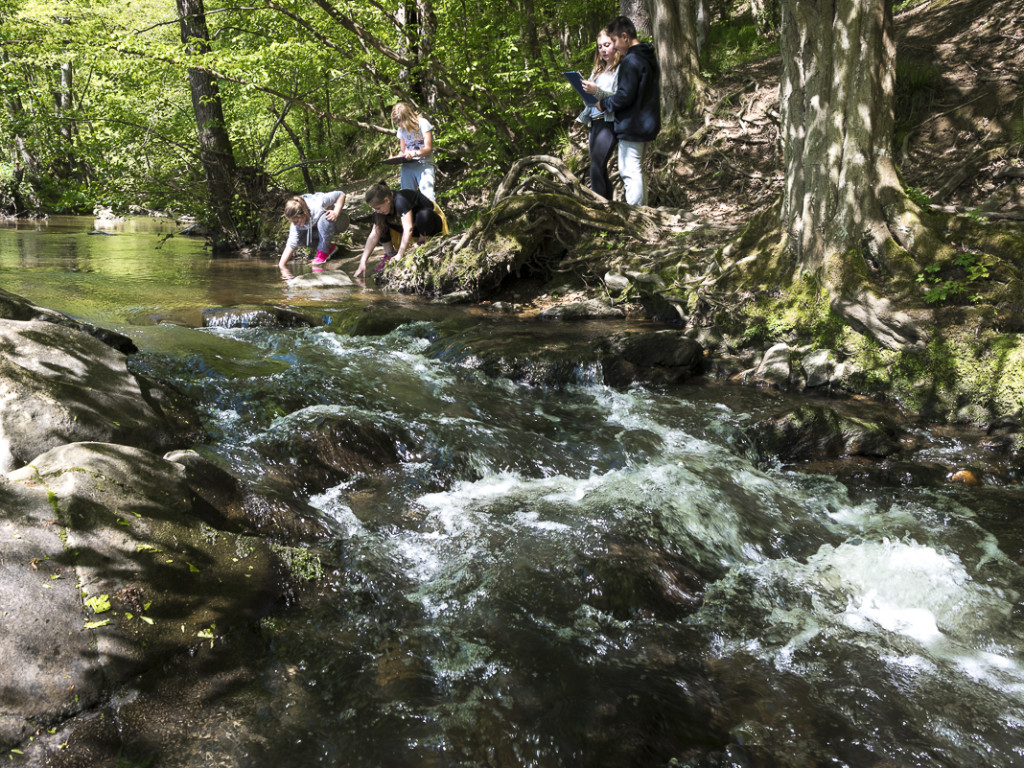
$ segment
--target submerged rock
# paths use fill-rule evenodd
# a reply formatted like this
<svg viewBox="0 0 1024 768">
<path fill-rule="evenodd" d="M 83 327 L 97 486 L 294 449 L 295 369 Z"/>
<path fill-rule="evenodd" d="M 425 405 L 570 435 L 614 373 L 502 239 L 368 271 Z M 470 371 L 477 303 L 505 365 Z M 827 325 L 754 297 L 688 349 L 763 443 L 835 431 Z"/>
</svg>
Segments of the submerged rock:
<svg viewBox="0 0 1024 768">
<path fill-rule="evenodd" d="M 658 385 L 677 384 L 701 373 L 703 366 L 703 349 L 698 342 L 673 329 L 643 333 L 620 333 L 601 340 L 595 345 L 600 355 L 605 383 L 614 386 L 625 386 L 635 382 Z"/>
<path fill-rule="evenodd" d="M 267 470 L 268 479 L 293 487 L 299 487 L 308 492 L 319 492 L 357 474 L 378 474 L 400 461 L 397 444 L 409 444 L 408 436 L 390 433 L 371 420 L 332 406 L 313 406 L 284 417 L 254 443 L 254 447 L 270 461 Z"/>
<path fill-rule="evenodd" d="M 300 312 L 284 307 L 238 307 L 203 310 L 203 327 L 222 328 L 284 328 L 313 327 L 317 324 Z"/>
<path fill-rule="evenodd" d="M 596 299 L 557 305 L 546 309 L 539 313 L 538 317 L 545 320 L 580 320 L 622 318 L 626 315 L 623 310 Z"/>
<path fill-rule="evenodd" d="M 323 270 L 300 274 L 289 280 L 287 284 L 288 291 L 312 291 L 345 289 L 354 287 L 355 283 L 349 275 L 343 271 L 335 269 L 325 269 Z"/>
</svg>

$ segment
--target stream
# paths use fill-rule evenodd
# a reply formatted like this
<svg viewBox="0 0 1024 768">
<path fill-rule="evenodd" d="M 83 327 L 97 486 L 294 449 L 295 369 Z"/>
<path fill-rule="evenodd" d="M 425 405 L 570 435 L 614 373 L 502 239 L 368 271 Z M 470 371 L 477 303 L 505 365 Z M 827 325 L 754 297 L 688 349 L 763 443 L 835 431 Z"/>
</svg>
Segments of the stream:
<svg viewBox="0 0 1024 768">
<path fill-rule="evenodd" d="M 559 387 L 487 374 L 479 362 L 488 350 L 516 344 L 522 358 L 553 339 L 583 341 L 628 323 L 547 324 L 472 307 L 447 307 L 358 287 L 319 296 L 290 290 L 272 259 L 217 259 L 168 220 L 132 218 L 101 230 L 91 218 L 55 217 L 46 222 L 0 225 L 0 286 L 33 302 L 130 336 L 139 348 L 131 369 L 172 384 L 198 401 L 211 441 L 201 448 L 251 487 L 314 508 L 328 530 L 319 581 L 221 652 L 218 663 L 246 666 L 238 682 L 174 713 L 175 689 L 155 684 L 115 695 L 107 711 L 134 740 L 130 758 L 140 764 L 161 749 L 160 765 L 331 766 L 945 766 L 989 768 L 1024 764 L 1024 691 L 1020 479 L 968 487 L 840 478 L 767 461 L 753 449 L 749 425 L 783 396 L 702 381 L 658 389 L 605 387 L 586 361 L 568 362 Z M 325 489 L 287 486 L 265 465 L 266 444 L 282 444 L 311 418 L 326 415 L 373 423 L 396 437 L 397 461 L 383 472 L 358 474 Z M 202 328 L 205 309 L 286 305 L 323 323 L 311 328 Z M 955 464 L 966 443 L 951 429 L 932 439 L 929 460 Z M 396 318 L 379 333 L 365 332 L 367 313 Z"/>
</svg>

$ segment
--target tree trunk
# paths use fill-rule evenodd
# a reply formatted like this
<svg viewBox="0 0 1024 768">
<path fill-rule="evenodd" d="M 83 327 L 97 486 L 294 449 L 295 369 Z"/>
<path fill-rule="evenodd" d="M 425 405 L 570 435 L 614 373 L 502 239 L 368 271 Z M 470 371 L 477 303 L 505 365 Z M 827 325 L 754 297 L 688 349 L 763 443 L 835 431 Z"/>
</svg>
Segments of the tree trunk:
<svg viewBox="0 0 1024 768">
<path fill-rule="evenodd" d="M 686 113 L 703 97 L 706 85 L 701 75 L 697 47 L 696 11 L 694 0 L 649 0 L 650 16 L 654 34 L 654 42 L 661 71 L 661 94 L 663 117 L 666 122 Z"/>
<path fill-rule="evenodd" d="M 648 0 L 619 0 L 619 6 L 620 14 L 631 19 L 639 35 L 651 36 L 653 34 L 652 29 L 651 18 L 648 9 Z M 612 20 L 607 19 L 606 24 Z"/>
<path fill-rule="evenodd" d="M 439 85 L 433 75 L 433 68 L 431 64 L 433 57 L 434 42 L 437 34 L 437 19 L 435 14 L 432 0 L 418 0 L 418 12 L 420 28 L 419 33 L 419 58 L 422 66 L 419 81 L 419 95 L 422 104 L 431 109 L 436 108 L 440 90 Z"/>
<path fill-rule="evenodd" d="M 537 26 L 535 9 L 533 0 L 521 0 L 522 4 L 520 9 L 522 24 L 521 34 L 526 43 L 526 49 L 529 53 L 530 57 L 526 65 L 531 61 L 536 65 L 540 64 L 542 55 Z"/>
<path fill-rule="evenodd" d="M 820 274 L 831 298 L 832 307 L 854 327 L 867 332 L 890 348 L 916 347 L 924 343 L 925 331 L 907 313 L 894 311 L 883 293 L 913 305 L 919 302 L 915 279 L 922 265 L 932 262 L 945 248 L 921 222 L 920 211 L 903 193 L 891 153 L 894 122 L 895 44 L 890 0 L 783 0 L 781 46 L 783 73 L 780 89 L 785 179 L 780 221 L 786 234 L 786 245 L 800 273 Z"/>
<path fill-rule="evenodd" d="M 711 14 L 710 0 L 696 0 L 697 4 L 696 15 L 696 50 L 698 59 L 702 58 L 707 47 L 710 32 Z"/>
<path fill-rule="evenodd" d="M 780 24 L 780 0 L 751 0 L 750 5 L 758 33 L 766 37 L 772 37 L 778 32 Z"/>
<path fill-rule="evenodd" d="M 188 68 L 188 76 L 200 150 L 200 156 L 205 175 L 210 205 L 220 229 L 236 246 L 245 240 L 239 229 L 232 210 L 236 164 L 226 125 L 216 78 L 208 72 L 195 68 Z M 189 55 L 200 55 L 211 50 L 203 0 L 177 0 L 182 41 Z"/>
</svg>

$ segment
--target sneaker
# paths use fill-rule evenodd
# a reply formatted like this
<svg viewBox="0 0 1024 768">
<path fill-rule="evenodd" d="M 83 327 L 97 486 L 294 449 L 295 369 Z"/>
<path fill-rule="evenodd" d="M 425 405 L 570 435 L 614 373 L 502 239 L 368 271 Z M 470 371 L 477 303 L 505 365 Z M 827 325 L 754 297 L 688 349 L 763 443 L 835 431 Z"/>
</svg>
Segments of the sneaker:
<svg viewBox="0 0 1024 768">
<path fill-rule="evenodd" d="M 385 255 L 375 269 L 375 272 L 379 272 L 383 270 L 391 256 Z"/>
<path fill-rule="evenodd" d="M 321 255 L 320 251 L 314 259 L 312 263 L 315 265 L 319 265 L 324 263 L 328 260 L 333 256 L 337 249 L 337 245 L 332 243 L 326 255 Z"/>
</svg>

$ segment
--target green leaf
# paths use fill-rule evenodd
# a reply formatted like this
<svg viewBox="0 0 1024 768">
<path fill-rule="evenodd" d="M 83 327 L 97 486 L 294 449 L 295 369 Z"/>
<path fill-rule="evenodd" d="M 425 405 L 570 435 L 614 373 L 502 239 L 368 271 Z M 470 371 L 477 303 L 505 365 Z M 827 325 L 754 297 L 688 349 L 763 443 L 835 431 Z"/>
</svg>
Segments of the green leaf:
<svg viewBox="0 0 1024 768">
<path fill-rule="evenodd" d="M 94 614 L 102 613 L 112 609 L 108 594 L 104 594 L 102 595 L 89 598 L 85 601 L 85 606 L 93 611 Z"/>
</svg>

